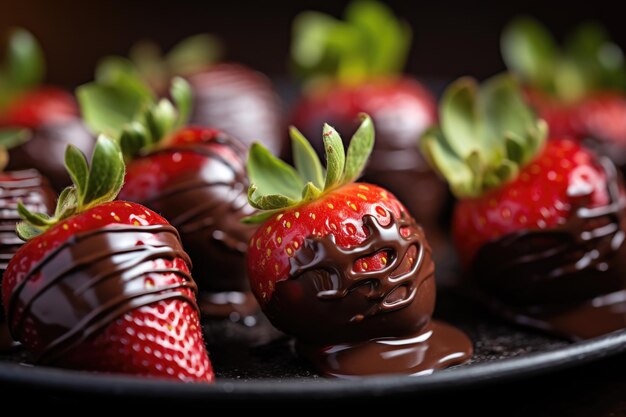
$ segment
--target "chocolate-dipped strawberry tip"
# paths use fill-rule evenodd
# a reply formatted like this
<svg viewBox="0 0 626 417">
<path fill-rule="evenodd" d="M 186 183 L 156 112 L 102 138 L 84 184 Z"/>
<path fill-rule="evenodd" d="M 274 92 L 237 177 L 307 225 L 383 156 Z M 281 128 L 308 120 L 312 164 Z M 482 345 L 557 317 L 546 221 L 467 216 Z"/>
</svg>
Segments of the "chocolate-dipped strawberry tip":
<svg viewBox="0 0 626 417">
<path fill-rule="evenodd" d="M 11 335 L 27 349 L 36 363 L 82 370 L 189 381 L 211 382 L 214 378 L 202 336 L 195 297 L 196 287 L 190 274 L 191 262 L 184 251 L 177 231 L 162 217 L 140 205 L 115 199 L 123 183 L 125 169 L 121 151 L 115 142 L 103 136 L 97 140 L 90 166 L 83 154 L 72 146 L 67 148 L 65 163 L 74 184 L 60 194 L 55 212 L 51 215 L 31 211 L 22 203 L 17 208 L 23 221 L 16 226 L 19 236 L 27 240 L 10 262 L 4 276 L 2 287 L 3 302 Z"/>
<path fill-rule="evenodd" d="M 260 310 L 249 290 L 244 258 L 249 238 L 255 230 L 254 226 L 242 224 L 240 220 L 254 212 L 247 202 L 246 193 L 248 185 L 245 169 L 246 147 L 233 137 L 215 129 L 186 125 L 191 105 L 191 91 L 187 82 L 180 78 L 174 78 L 170 92 L 173 102 L 142 94 L 122 83 L 91 83 L 80 88 L 78 94 L 89 124 L 95 129 L 105 129 L 120 143 L 127 165 L 125 184 L 119 193 L 121 198 L 142 204 L 162 214 L 180 231 L 183 244 L 194 264 L 194 276 L 202 292 L 200 305 L 206 318 L 230 321 L 250 327 Z M 130 109 L 125 116 L 116 119 L 109 117 L 118 108 Z"/>
<path fill-rule="evenodd" d="M 441 105 L 441 125 L 428 132 L 421 140 L 425 156 L 447 181 L 458 198 L 453 215 L 453 235 L 458 253 L 471 278 L 468 283 L 472 289 L 482 293 L 482 298 L 500 314 L 519 322 L 533 325 L 573 338 L 592 337 L 606 331 L 607 326 L 598 326 L 595 332 L 568 319 L 573 317 L 602 317 L 605 323 L 624 325 L 621 310 L 608 301 L 607 294 L 623 290 L 624 258 L 624 212 L 626 205 L 622 183 L 617 179 L 615 167 L 607 158 L 600 157 L 570 138 L 552 137 L 546 142 L 547 129 L 544 121 L 537 118 L 524 101 L 520 89 L 512 77 L 501 75 L 488 80 L 480 87 L 472 79 L 462 79 L 452 84 L 445 93 Z M 585 313 L 573 314 L 580 307 Z"/>
<path fill-rule="evenodd" d="M 296 338 L 299 353 L 312 362 L 322 374 L 340 377 L 391 373 L 414 374 L 461 363 L 471 355 L 471 343 L 463 333 L 447 325 L 431 320 L 435 299 L 434 265 L 425 235 L 403 205 L 387 190 L 371 184 L 353 182 L 360 176 L 374 145 L 374 125 L 369 116 L 362 114 L 360 126 L 351 141 L 346 155 L 341 137 L 330 125 L 324 125 L 323 133 L 327 162 L 326 170 L 309 143 L 296 128 L 291 128 L 294 168 L 276 158 L 260 145 L 252 145 L 248 160 L 248 173 L 250 178 L 249 203 L 260 211 L 245 220 L 260 224 L 249 245 L 247 263 L 251 287 L 264 311 L 275 326 Z M 415 362 L 413 353 L 422 349 L 428 352 L 421 361 Z"/>
</svg>

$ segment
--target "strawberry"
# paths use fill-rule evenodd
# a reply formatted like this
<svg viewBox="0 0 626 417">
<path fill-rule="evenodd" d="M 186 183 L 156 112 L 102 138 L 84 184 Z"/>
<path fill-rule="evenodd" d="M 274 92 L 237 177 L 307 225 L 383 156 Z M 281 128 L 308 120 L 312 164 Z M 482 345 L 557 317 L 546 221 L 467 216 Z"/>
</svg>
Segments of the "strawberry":
<svg viewBox="0 0 626 417">
<path fill-rule="evenodd" d="M 0 136 L 5 132 L 24 131 L 25 142 L 10 149 L 10 160 L 8 169 L 15 170 L 37 169 L 47 178 L 58 192 L 71 182 L 62 163 L 64 150 L 69 143 L 77 146 L 84 152 L 90 152 L 93 147 L 94 139 L 81 123 L 77 104 L 71 94 L 57 87 L 40 84 L 43 77 L 44 61 L 42 51 L 33 36 L 23 29 L 18 29 L 10 36 L 5 62 L 0 67 Z"/>
<path fill-rule="evenodd" d="M 353 182 L 360 174 L 373 147 L 374 137 L 373 123 L 369 116 L 361 115 L 362 122 L 352 139 L 346 158 L 341 138 L 335 129 L 325 124 L 323 134 L 328 164 L 325 175 L 317 156 L 302 134 L 293 127 L 291 132 L 296 170 L 274 157 L 258 143 L 249 150 L 248 169 L 251 184 L 248 195 L 250 204 L 262 211 L 246 220 L 251 222 L 262 223 L 250 241 L 247 257 L 248 273 L 252 289 L 263 309 L 275 326 L 301 341 L 318 346 L 390 336 L 405 336 L 420 331 L 429 321 L 434 305 L 434 273 L 430 250 L 422 231 L 402 204 L 387 190 L 372 184 Z M 347 278 L 352 273 L 362 278 Z M 318 261 L 323 264 L 311 266 Z"/>
<path fill-rule="evenodd" d="M 441 126 L 431 130 L 422 139 L 424 155 L 449 182 L 451 189 L 458 199 L 453 216 L 453 235 L 457 250 L 466 269 L 473 271 L 478 281 L 509 303 L 544 303 L 591 298 L 614 287 L 619 270 L 612 262 L 622 243 L 620 221 L 615 219 L 623 209 L 623 188 L 614 179 L 612 166 L 576 142 L 565 138 L 555 138 L 544 144 L 548 132 L 545 122 L 534 117 L 513 80 L 505 75 L 488 80 L 479 90 L 474 80 L 462 79 L 451 85 L 445 93 L 440 108 L 442 117 Z"/>
<path fill-rule="evenodd" d="M 2 285 L 3 303 L 12 335 L 30 351 L 37 362 L 84 370 L 190 381 L 211 382 L 214 378 L 203 341 L 195 300 L 195 285 L 189 273 L 190 262 L 182 247 L 176 230 L 162 217 L 140 205 L 122 201 L 113 201 L 122 185 L 124 176 L 124 166 L 120 150 L 114 142 L 102 136 L 96 144 L 90 169 L 83 154 L 75 147 L 69 146 L 64 160 L 75 184 L 61 193 L 54 216 L 31 212 L 22 203 L 17 207 L 24 221 L 17 226 L 18 234 L 28 241 L 17 252 L 7 267 Z"/>
<path fill-rule="evenodd" d="M 609 155 L 619 163 L 623 164 L 626 154 L 626 96 L 623 92 L 626 82 L 626 67 L 623 63 L 622 51 L 609 38 L 607 33 L 600 26 L 589 24 L 580 26 L 569 38 L 564 48 L 560 50 L 552 36 L 540 23 L 528 18 L 518 18 L 509 24 L 502 35 L 502 53 L 508 68 L 524 81 L 526 88 L 526 96 L 530 104 L 548 124 L 551 138 L 570 137 L 577 140 L 592 139 L 593 145 Z"/>
<path fill-rule="evenodd" d="M 131 49 L 129 60 L 119 57 L 109 57 L 101 62 L 96 72 L 96 80 L 101 83 L 109 81 L 112 72 L 121 71 L 131 75 L 135 80 L 147 84 L 152 92 L 159 96 L 165 96 L 172 79 L 177 76 L 183 77 L 190 83 L 193 93 L 193 110 L 190 117 L 191 124 L 211 127 L 232 135 L 248 145 L 254 140 L 260 140 L 274 152 L 282 152 L 284 146 L 281 134 L 283 126 L 281 103 L 269 79 L 264 75 L 239 63 L 218 62 L 221 47 L 218 40 L 207 34 L 199 34 L 183 40 L 163 55 L 159 47 L 151 42 L 140 42 Z"/>
<path fill-rule="evenodd" d="M 320 124 L 326 120 L 347 138 L 358 128 L 358 114 L 363 112 L 371 115 L 377 126 L 377 139 L 370 163 L 366 169 L 364 179 L 379 184 L 395 193 L 406 204 L 413 215 L 430 230 L 434 226 L 447 196 L 444 184 L 437 179 L 423 159 L 415 145 L 424 131 L 437 121 L 437 106 L 434 96 L 415 79 L 399 74 L 409 49 L 410 30 L 404 22 L 398 20 L 385 5 L 371 1 L 354 1 L 348 7 L 343 21 L 315 12 L 304 12 L 294 20 L 292 56 L 296 68 L 309 81 L 292 112 L 291 123 L 302 131 L 307 137 L 318 138 Z M 316 139 L 312 145 L 320 155 L 323 150 L 323 143 Z M 386 35 L 382 36 L 378 33 L 379 27 L 385 27 Z"/>
<path fill-rule="evenodd" d="M 219 130 L 185 125 L 191 105 L 191 93 L 189 85 L 182 79 L 176 78 L 173 83 L 171 94 L 179 111 L 167 100 L 149 104 L 148 109 L 127 124 L 119 126 L 118 137 L 128 164 L 125 184 L 120 193 L 122 198 L 141 203 L 165 216 L 180 232 L 183 243 L 193 262 L 195 276 L 203 290 L 211 292 L 248 291 L 248 282 L 245 272 L 244 257 L 248 241 L 254 230 L 252 226 L 241 224 L 240 219 L 254 212 L 247 202 L 245 191 L 248 187 L 244 163 L 245 147 L 240 142 Z M 107 108 L 91 105 L 100 101 L 91 98 L 103 91 L 108 91 L 108 86 L 96 83 L 81 87 L 79 94 L 87 115 L 91 115 L 97 120 L 100 114 L 106 114 Z M 109 128 L 114 127 L 114 122 L 108 124 Z"/>
</svg>

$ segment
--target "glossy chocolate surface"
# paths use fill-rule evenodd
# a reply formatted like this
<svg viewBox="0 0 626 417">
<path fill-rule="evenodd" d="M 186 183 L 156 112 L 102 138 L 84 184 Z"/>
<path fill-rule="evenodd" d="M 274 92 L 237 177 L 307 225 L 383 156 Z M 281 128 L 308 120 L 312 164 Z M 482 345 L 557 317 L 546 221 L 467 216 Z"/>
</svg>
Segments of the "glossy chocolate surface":
<svg viewBox="0 0 626 417">
<path fill-rule="evenodd" d="M 76 146 L 86 155 L 90 155 L 96 140 L 87 130 L 80 119 L 76 118 L 66 122 L 42 126 L 32 130 L 30 139 L 25 143 L 15 148 L 9 150 L 9 163 L 6 170 L 36 169 L 49 179 L 55 190 L 59 192 L 66 186 L 70 186 L 71 182 L 64 165 L 64 156 L 67 145 L 72 144 Z"/>
<path fill-rule="evenodd" d="M 202 290 L 213 292 L 247 291 L 249 287 L 245 266 L 245 254 L 249 240 L 255 231 L 255 227 L 241 223 L 242 218 L 253 213 L 253 209 L 248 205 L 247 198 L 248 184 L 244 166 L 245 150 L 229 136 L 223 135 L 211 143 L 179 146 L 161 151 L 173 154 L 180 152 L 192 152 L 206 157 L 206 161 L 200 169 L 187 172 L 174 178 L 168 179 L 166 187 L 157 194 L 140 203 L 162 214 L 180 233 L 184 247 L 192 260 L 194 277 Z M 223 158 L 215 147 L 226 147 L 235 154 L 233 158 Z"/>
<path fill-rule="evenodd" d="M 626 302 L 619 295 L 626 285 L 626 247 L 624 243 L 626 226 L 626 197 L 623 193 L 615 166 L 604 157 L 601 162 L 606 174 L 610 201 L 606 206 L 589 208 L 590 192 L 575 196 L 570 216 L 563 224 L 554 228 L 542 230 L 533 230 L 512 234 L 486 244 L 478 253 L 473 265 L 472 276 L 475 284 L 485 293 L 486 301 L 500 314 L 516 322 L 547 330 L 574 339 L 593 337 L 625 327 Z"/>
<path fill-rule="evenodd" d="M 281 117 L 282 111 L 279 97 L 273 90 L 271 83 L 264 75 L 240 65 L 234 64 L 218 64 L 208 70 L 188 77 L 194 91 L 194 104 L 190 124 L 206 126 L 227 132 L 248 145 L 255 141 L 260 141 L 275 155 L 284 151 L 284 127 Z"/>
<path fill-rule="evenodd" d="M 276 327 L 296 337 L 301 351 L 323 374 L 339 376 L 385 373 L 402 373 L 415 374 L 439 367 L 438 361 L 452 352 L 459 353 L 459 364 L 471 356 L 472 347 L 468 338 L 459 331 L 430 323 L 435 301 L 434 265 L 429 247 L 422 230 L 413 219 L 405 215 L 399 218 L 389 214 L 390 222 L 383 226 L 372 216 L 365 216 L 363 222 L 369 234 L 362 244 L 348 248 L 337 247 L 332 234 L 321 237 L 308 237 L 291 259 L 290 279 L 277 282 L 271 298 L 263 309 Z M 355 261 L 381 253 L 386 253 L 387 265 L 381 270 L 362 272 L 354 271 Z M 416 361 L 413 354 L 386 364 L 385 357 L 400 355 L 400 349 L 423 350 L 436 343 L 443 345 L 430 348 L 430 354 L 425 361 Z M 427 335 L 429 324 L 434 331 L 432 338 Z M 336 369 L 331 370 L 327 367 L 334 362 Z M 409 340 L 422 337 L 421 341 Z"/>
<path fill-rule="evenodd" d="M 12 336 L 17 340 L 24 340 L 34 332 L 37 336 L 37 344 L 30 344 L 37 361 L 41 363 L 51 363 L 91 336 L 95 335 L 119 317 L 133 309 L 167 299 L 183 299 L 196 307 L 194 294 L 196 290 L 195 284 L 188 272 L 182 269 L 160 267 L 153 261 L 161 259 L 182 259 L 189 265 L 189 259 L 183 249 L 176 229 L 168 225 L 141 226 L 121 225 L 112 225 L 106 227 L 76 234 L 48 254 L 32 268 L 25 280 L 13 290 L 7 309 L 7 316 Z M 149 274 L 173 274 L 178 278 L 167 285 L 159 285 L 149 278 Z"/>
</svg>

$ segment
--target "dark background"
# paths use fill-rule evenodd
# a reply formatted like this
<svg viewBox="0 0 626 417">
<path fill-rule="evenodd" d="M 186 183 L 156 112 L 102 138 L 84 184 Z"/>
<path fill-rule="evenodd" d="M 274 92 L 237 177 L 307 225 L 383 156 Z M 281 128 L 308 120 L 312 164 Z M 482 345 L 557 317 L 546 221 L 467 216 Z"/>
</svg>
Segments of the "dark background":
<svg viewBox="0 0 626 417">
<path fill-rule="evenodd" d="M 33 31 L 47 52 L 49 81 L 67 85 L 74 85 L 90 80 L 97 58 L 108 53 L 125 54 L 132 43 L 140 38 L 152 38 L 166 48 L 190 34 L 209 32 L 219 36 L 226 45 L 229 59 L 241 61 L 273 76 L 280 76 L 286 73 L 291 19 L 301 10 L 316 9 L 340 16 L 347 0 L 313 1 L 266 0 L 250 2 L 227 0 L 216 1 L 170 0 L 107 1 L 103 0 L 0 0 L 0 34 L 15 25 L 21 25 Z M 584 7 L 574 8 L 574 2 L 527 1 L 523 2 L 452 2 L 444 0 L 417 1 L 394 0 L 388 2 L 398 14 L 411 23 L 414 31 L 414 42 L 407 69 L 410 73 L 427 77 L 451 78 L 467 74 L 483 78 L 504 69 L 499 52 L 499 34 L 504 24 L 512 17 L 520 13 L 531 14 L 551 26 L 556 35 L 561 37 L 576 24 L 589 18 L 604 22 L 617 42 L 626 48 L 626 28 L 623 14 L 605 1 L 588 2 Z"/>
</svg>

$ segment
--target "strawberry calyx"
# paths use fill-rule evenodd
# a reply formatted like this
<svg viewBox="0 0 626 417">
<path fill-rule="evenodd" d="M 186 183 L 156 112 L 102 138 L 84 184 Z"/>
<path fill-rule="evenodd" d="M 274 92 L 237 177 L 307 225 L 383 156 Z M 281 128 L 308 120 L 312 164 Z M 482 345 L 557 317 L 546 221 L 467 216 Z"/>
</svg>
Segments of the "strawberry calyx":
<svg viewBox="0 0 626 417">
<path fill-rule="evenodd" d="M 121 151 L 116 142 L 102 135 L 97 140 L 91 159 L 90 167 L 85 156 L 78 148 L 72 145 L 68 146 L 65 153 L 65 166 L 74 184 L 64 189 L 59 196 L 55 213 L 51 216 L 47 214 L 31 212 L 20 202 L 18 202 L 18 212 L 23 221 L 17 224 L 16 229 L 18 236 L 24 240 L 29 240 L 44 232 L 59 222 L 72 216 L 86 211 L 98 205 L 112 201 L 116 198 L 123 184 L 125 172 L 125 167 Z"/>
<path fill-rule="evenodd" d="M 331 125 L 323 124 L 323 140 L 328 166 L 324 169 L 310 142 L 294 127 L 290 128 L 295 168 L 275 157 L 259 143 L 254 143 L 250 149 L 247 166 L 250 183 L 248 198 L 250 205 L 261 212 L 243 219 L 247 223 L 261 223 L 278 212 L 318 199 L 323 195 L 344 185 L 355 181 L 362 173 L 374 146 L 375 131 L 372 119 L 367 114 L 360 114 L 361 124 L 352 137 L 346 154 L 341 137 Z"/>
<path fill-rule="evenodd" d="M 519 17 L 511 22 L 504 30 L 501 39 L 501 50 L 506 66 L 527 84 L 551 94 L 564 101 L 575 101 L 594 91 L 607 89 L 612 90 L 626 88 L 626 65 L 623 52 L 610 38 L 606 30 L 599 24 L 592 22 L 583 23 L 570 34 L 561 48 L 547 28 L 531 17 Z"/>
<path fill-rule="evenodd" d="M 192 94 L 189 84 L 183 78 L 175 77 L 172 81 L 169 94 L 172 99 L 157 99 L 145 84 L 138 79 L 128 75 L 128 73 L 112 68 L 105 81 L 98 81 L 78 87 L 77 95 L 85 122 L 90 129 L 96 133 L 103 133 L 118 141 L 125 159 L 130 160 L 143 152 L 148 152 L 163 145 L 166 138 L 186 124 L 191 112 Z"/>
<path fill-rule="evenodd" d="M 397 18 L 387 5 L 380 2 L 369 0 L 355 0 L 349 4 L 345 11 L 344 19 L 340 20 L 323 13 L 312 11 L 301 12 L 293 22 L 293 39 L 291 47 L 291 55 L 295 73 L 305 79 L 312 81 L 327 78 L 337 80 L 342 83 L 357 84 L 368 78 L 384 76 L 401 72 L 405 64 L 411 41 L 411 29 L 407 23 Z"/>
<path fill-rule="evenodd" d="M 547 135 L 547 124 L 542 120 L 537 118 L 525 103 L 518 85 L 512 77 L 507 75 L 499 75 L 488 80 L 479 88 L 476 80 L 469 78 L 462 78 L 456 81 L 447 88 L 440 103 L 440 124 L 428 130 L 421 139 L 420 144 L 422 152 L 431 165 L 446 179 L 453 193 L 459 198 L 475 198 L 516 178 L 521 168 L 534 159 L 543 146 Z"/>
</svg>

